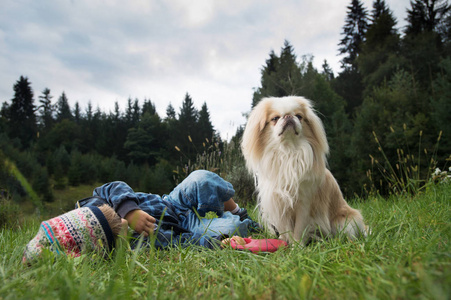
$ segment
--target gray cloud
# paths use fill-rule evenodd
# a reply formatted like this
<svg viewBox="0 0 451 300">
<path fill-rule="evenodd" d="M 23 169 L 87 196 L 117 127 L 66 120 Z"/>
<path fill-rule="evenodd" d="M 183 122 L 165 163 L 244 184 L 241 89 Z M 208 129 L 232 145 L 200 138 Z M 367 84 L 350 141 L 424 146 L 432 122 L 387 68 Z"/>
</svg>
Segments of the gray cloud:
<svg viewBox="0 0 451 300">
<path fill-rule="evenodd" d="M 39 0 L 3 0 L 0 6 L 0 97 L 1 102 L 11 99 L 13 95 L 12 87 L 21 75 L 29 77 L 37 97 L 45 87 L 50 88 L 55 100 L 65 91 L 72 105 L 78 100 L 83 108 L 88 101 L 106 111 L 112 110 L 116 100 L 123 110 L 128 98 L 150 99 L 155 103 L 159 113 L 163 115 L 170 101 L 176 109 L 180 107 L 186 92 L 190 93 L 198 109 L 206 101 L 215 127 L 224 137 L 233 135 L 237 126 L 245 122 L 242 113 L 250 110 L 253 88 L 259 86 L 261 68 L 272 49 L 278 53 L 285 39 L 290 41 L 299 57 L 305 54 L 314 54 L 316 67 L 320 67 L 325 58 L 335 70 L 339 72 L 338 42 L 350 0 L 288 1 L 281 2 L 254 0 L 227 1 L 195 0 L 141 1 Z M 387 1 L 402 24 L 409 0 Z M 365 6 L 371 9 L 372 0 L 365 0 Z"/>
</svg>

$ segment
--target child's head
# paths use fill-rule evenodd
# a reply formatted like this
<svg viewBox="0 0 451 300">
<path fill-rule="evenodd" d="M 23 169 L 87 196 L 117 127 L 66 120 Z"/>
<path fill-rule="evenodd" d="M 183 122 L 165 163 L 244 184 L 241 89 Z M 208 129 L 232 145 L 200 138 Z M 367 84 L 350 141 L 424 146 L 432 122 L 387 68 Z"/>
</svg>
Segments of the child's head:
<svg viewBox="0 0 451 300">
<path fill-rule="evenodd" d="M 85 207 L 73 210 L 69 212 L 41 223 L 38 233 L 27 245 L 24 253 L 23 260 L 24 263 L 30 263 L 36 258 L 40 256 L 43 249 L 47 249 L 55 253 L 62 254 L 62 253 L 73 256 L 79 256 L 83 253 L 97 251 L 105 255 L 111 252 L 113 248 L 115 239 L 121 230 L 123 224 L 121 219 L 109 205 L 104 205 L 100 207 Z"/>
</svg>

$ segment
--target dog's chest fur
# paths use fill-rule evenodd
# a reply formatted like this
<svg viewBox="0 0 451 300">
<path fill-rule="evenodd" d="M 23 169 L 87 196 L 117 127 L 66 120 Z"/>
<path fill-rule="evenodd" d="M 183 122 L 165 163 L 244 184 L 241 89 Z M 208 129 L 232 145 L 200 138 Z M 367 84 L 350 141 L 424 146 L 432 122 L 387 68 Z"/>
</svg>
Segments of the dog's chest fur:
<svg viewBox="0 0 451 300">
<path fill-rule="evenodd" d="M 312 169 L 315 164 L 313 150 L 308 144 L 303 147 L 293 149 L 285 147 L 273 148 L 266 153 L 260 163 L 258 175 L 258 187 L 260 206 L 263 215 L 269 223 L 278 227 L 276 223 L 280 223 L 282 219 L 286 221 L 294 219 L 296 214 L 299 210 L 310 210 L 310 200 L 317 190 L 319 185 L 323 177 L 323 173 L 319 174 Z"/>
</svg>

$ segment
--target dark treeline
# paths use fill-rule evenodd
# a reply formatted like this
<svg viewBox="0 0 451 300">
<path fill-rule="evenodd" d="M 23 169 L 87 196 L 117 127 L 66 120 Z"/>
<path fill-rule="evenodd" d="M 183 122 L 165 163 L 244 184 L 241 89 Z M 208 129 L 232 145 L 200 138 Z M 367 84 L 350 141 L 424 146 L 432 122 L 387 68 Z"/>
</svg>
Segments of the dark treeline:
<svg viewBox="0 0 451 300">
<path fill-rule="evenodd" d="M 300 95 L 312 100 L 325 125 L 331 150 L 329 165 L 346 195 L 361 194 L 371 189 L 386 192 L 392 183 L 383 170 L 392 170 L 403 180 L 414 179 L 418 181 L 427 177 L 431 168 L 444 167 L 451 151 L 451 10 L 447 0 L 416 0 L 407 8 L 406 27 L 398 30 L 397 21 L 385 1 L 375 0 L 370 11 L 358 0 L 351 0 L 338 49 L 343 58 L 340 72 L 335 75 L 325 60 L 321 71 L 313 67 L 313 56 L 297 57 L 291 44 L 286 40 L 279 55 L 272 50 L 261 71 L 261 86 L 255 89 L 251 107 L 266 96 Z M 193 160 L 210 146 L 223 144 L 211 124 L 207 103 L 197 111 L 188 93 L 178 113 L 170 103 L 164 116 L 159 116 L 153 103 L 146 99 L 141 103 L 130 98 L 123 112 L 116 103 L 114 112 L 106 113 L 92 107 L 81 108 L 77 102 L 72 108 L 64 92 L 55 103 L 50 89 L 43 90 L 36 104 L 30 80 L 22 76 L 14 85 L 14 95 L 11 101 L 2 104 L 0 123 L 0 188 L 20 196 L 25 194 L 21 186 L 8 170 L 8 162 L 13 162 L 32 184 L 35 191 L 45 200 L 52 200 L 52 187 L 63 188 L 67 185 L 124 180 L 134 187 L 157 193 L 168 192 L 180 178 L 175 170 Z M 239 128 L 231 143 L 237 146 L 243 129 Z M 241 157 L 231 162 L 235 164 L 243 164 Z"/>
<path fill-rule="evenodd" d="M 72 108 L 64 91 L 54 104 L 50 89 L 46 88 L 39 97 L 39 104 L 34 104 L 34 96 L 30 81 L 25 77 L 21 77 L 14 86 L 14 97 L 10 104 L 4 103 L 1 112 L 1 146 L 3 158 L 13 160 L 19 169 L 33 183 L 33 188 L 47 200 L 52 200 L 51 186 L 62 189 L 68 184 L 74 186 L 85 183 L 104 182 L 115 180 L 125 180 L 132 186 L 157 193 L 168 192 L 179 179 L 173 171 L 182 161 L 194 160 L 198 151 L 202 151 L 213 144 L 221 144 L 220 138 L 216 134 L 210 120 L 210 114 L 205 102 L 199 111 L 195 108 L 191 97 L 187 93 L 178 114 L 170 103 L 166 115 L 163 119 L 157 114 L 155 105 L 149 100 L 145 99 L 141 106 L 138 99 L 130 99 L 123 113 L 116 101 L 114 112 L 106 113 L 97 108 L 93 110 L 91 103 L 83 110 L 77 102 Z M 4 184 L 3 182 L 14 182 L 14 178 L 8 178 L 8 174 L 3 174 L 2 188 L 8 187 L 8 193 L 23 194 L 19 185 Z"/>
</svg>

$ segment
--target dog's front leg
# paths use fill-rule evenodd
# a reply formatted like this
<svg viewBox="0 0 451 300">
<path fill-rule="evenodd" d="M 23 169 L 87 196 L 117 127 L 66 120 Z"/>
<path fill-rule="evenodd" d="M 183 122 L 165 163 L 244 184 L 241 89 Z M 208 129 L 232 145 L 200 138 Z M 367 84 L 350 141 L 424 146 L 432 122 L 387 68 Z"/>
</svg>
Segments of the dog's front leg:
<svg viewBox="0 0 451 300">
<path fill-rule="evenodd" d="M 295 241 L 301 241 L 303 245 L 306 245 L 310 238 L 311 238 L 311 234 L 309 210 L 304 208 L 302 209 L 299 208 L 296 210 L 294 226 L 293 235 Z"/>
</svg>

